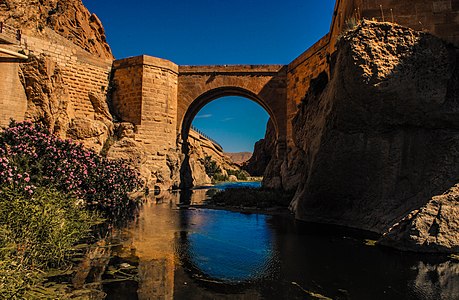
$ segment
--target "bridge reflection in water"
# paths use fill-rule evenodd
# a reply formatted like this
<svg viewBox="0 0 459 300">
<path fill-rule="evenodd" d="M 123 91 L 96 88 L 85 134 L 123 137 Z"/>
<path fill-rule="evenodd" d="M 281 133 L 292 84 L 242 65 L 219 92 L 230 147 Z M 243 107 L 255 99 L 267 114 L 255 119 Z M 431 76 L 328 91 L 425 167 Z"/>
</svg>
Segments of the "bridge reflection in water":
<svg viewBox="0 0 459 300">
<path fill-rule="evenodd" d="M 451 258 L 425 256 L 365 245 L 365 237 L 359 233 L 338 228 L 296 223 L 284 216 L 270 216 L 178 207 L 179 202 L 198 203 L 205 199 L 207 190 L 195 190 L 190 193 L 182 194 L 165 193 L 145 204 L 136 222 L 124 229 L 122 233 L 125 237 L 123 248 L 138 257 L 140 281 L 135 295 L 128 299 L 150 299 L 307 299 L 311 293 L 320 294 L 336 299 L 459 299 L 459 263 Z M 124 299 L 116 295 L 109 293 L 107 299 Z"/>
</svg>

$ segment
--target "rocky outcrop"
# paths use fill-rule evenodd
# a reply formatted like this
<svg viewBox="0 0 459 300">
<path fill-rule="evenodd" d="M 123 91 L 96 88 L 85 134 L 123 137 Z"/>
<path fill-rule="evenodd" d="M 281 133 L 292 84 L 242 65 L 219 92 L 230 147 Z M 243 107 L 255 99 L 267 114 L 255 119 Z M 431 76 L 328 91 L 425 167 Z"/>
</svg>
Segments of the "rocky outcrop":
<svg viewBox="0 0 459 300">
<path fill-rule="evenodd" d="M 63 81 L 63 75 L 60 69 L 54 61 L 42 55 L 41 57 L 31 57 L 27 63 L 21 64 L 20 75 L 21 82 L 24 87 L 27 98 L 27 107 L 26 118 L 43 122 L 49 128 L 51 132 L 65 138 L 71 120 L 74 116 L 73 108 L 69 93 Z"/>
<path fill-rule="evenodd" d="M 379 241 L 379 244 L 394 247 L 405 250 L 413 251 L 434 252 L 459 252 L 459 183 L 441 196 L 435 196 L 422 207 L 409 213 L 405 218 L 391 227 L 383 236 Z"/>
<path fill-rule="evenodd" d="M 115 134 L 109 138 L 104 147 L 103 153 L 110 159 L 123 159 L 127 161 L 139 171 L 146 184 L 151 189 L 165 190 L 178 187 L 180 183 L 181 168 L 182 162 L 185 158 L 181 153 L 170 151 L 166 156 L 166 164 L 165 168 L 152 168 L 149 159 L 149 153 L 144 144 L 135 140 L 135 126 L 130 123 L 125 122 L 121 123 L 115 123 Z M 189 136 L 189 154 L 187 157 L 190 174 L 186 174 L 190 181 L 189 186 L 198 186 L 212 184 L 212 179 L 207 175 L 203 160 L 207 155 L 215 162 L 217 167 L 226 175 L 226 170 L 235 170 L 239 168 L 228 157 L 224 155 L 221 148 L 217 146 L 210 140 L 191 129 Z"/>
<path fill-rule="evenodd" d="M 212 183 L 212 178 L 210 178 L 206 172 L 203 159 L 208 156 L 216 163 L 216 166 L 220 171 L 223 176 L 228 176 L 227 170 L 238 170 L 239 168 L 228 156 L 224 155 L 223 151 L 220 147 L 216 145 L 210 140 L 193 130 L 190 130 L 188 139 L 189 145 L 189 164 L 191 169 L 192 179 L 193 180 L 192 185 L 197 186 L 204 185 Z"/>
<path fill-rule="evenodd" d="M 29 35 L 37 35 L 41 36 L 46 35 L 45 28 L 50 28 L 83 49 L 104 59 L 114 59 L 111 50 L 106 40 L 105 32 L 101 22 L 95 14 L 91 14 L 83 4 L 81 0 L 3 0 L 0 6 L 0 20 L 12 26 L 22 30 Z"/>
<path fill-rule="evenodd" d="M 46 56 L 42 55 L 38 57 L 31 56 L 27 62 L 21 65 L 20 76 L 21 81 L 27 96 L 27 104 L 26 119 L 43 122 L 51 132 L 63 138 L 69 138 L 82 143 L 88 148 L 92 149 L 97 152 L 101 151 L 104 144 L 108 138 L 113 132 L 114 126 L 112 122 L 112 118 L 108 108 L 105 95 L 98 95 L 91 93 L 87 95 L 93 105 L 94 114 L 93 118 L 86 118 L 76 117 L 68 90 L 63 80 L 63 74 L 59 67 L 53 60 Z"/>
<path fill-rule="evenodd" d="M 457 250 L 456 223 L 441 225 L 457 216 L 455 205 L 457 198 L 451 191 L 440 199 L 434 195 L 441 195 L 459 182 L 459 74 L 457 50 L 432 35 L 391 24 L 364 21 L 356 29 L 342 36 L 332 62 L 332 74 L 330 80 L 324 75 L 316 82 L 311 82 L 312 87 L 304 99 L 294 120 L 295 145 L 302 157 L 301 180 L 291 207 L 298 218 L 303 220 L 338 224 L 383 233 L 396 224 L 386 238 L 393 237 L 401 243 L 390 242 L 395 246 L 421 251 L 428 251 L 432 249 Z M 294 165 L 295 155 L 281 164 Z M 281 174 L 281 182 L 288 182 L 287 178 Z M 410 243 L 421 246 L 405 246 Z"/>
<path fill-rule="evenodd" d="M 134 125 L 130 123 L 117 123 L 115 126 L 115 134 L 107 143 L 104 150 L 106 156 L 111 159 L 122 159 L 129 162 L 132 166 L 136 168 L 146 183 L 152 182 L 153 178 L 153 175 L 147 164 L 148 160 L 148 153 L 143 144 L 135 140 Z"/>
<path fill-rule="evenodd" d="M 274 155 L 276 142 L 275 138 L 276 134 L 275 129 L 273 123 L 270 118 L 267 124 L 267 128 L 266 130 L 265 137 L 255 143 L 253 154 L 250 158 L 241 168 L 246 171 L 252 176 L 263 176 L 268 165 Z"/>
<path fill-rule="evenodd" d="M 71 120 L 69 128 L 67 131 L 67 137 L 82 143 L 86 147 L 92 149 L 97 152 L 100 152 L 108 139 L 113 135 L 114 129 L 114 125 L 112 121 L 112 117 L 109 111 L 106 96 L 102 94 L 89 93 L 88 95 L 94 111 L 94 117 L 76 117 Z"/>
</svg>

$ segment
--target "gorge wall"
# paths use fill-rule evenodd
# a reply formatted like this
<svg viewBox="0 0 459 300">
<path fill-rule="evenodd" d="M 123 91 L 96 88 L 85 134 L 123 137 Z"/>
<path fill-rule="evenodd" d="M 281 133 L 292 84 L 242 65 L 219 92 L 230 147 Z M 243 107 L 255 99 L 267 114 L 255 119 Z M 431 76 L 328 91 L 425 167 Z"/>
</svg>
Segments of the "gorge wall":
<svg viewBox="0 0 459 300">
<path fill-rule="evenodd" d="M 384 233 L 381 243 L 411 250 L 432 251 L 457 251 L 459 247 L 457 232 L 458 224 L 454 219 L 457 214 L 455 204 L 459 198 L 456 185 L 459 181 L 459 73 L 457 48 L 427 33 L 416 31 L 393 24 L 365 21 L 354 29 L 344 34 L 337 44 L 337 51 L 331 61 L 331 78 L 324 74 L 311 81 L 310 88 L 303 98 L 293 122 L 295 155 L 286 157 L 282 165 L 302 165 L 295 175 L 301 174 L 291 208 L 300 220 L 337 224 Z M 288 172 L 283 171 L 267 174 L 267 182 L 280 175 L 282 183 L 290 181 L 292 176 L 290 167 Z"/>
</svg>

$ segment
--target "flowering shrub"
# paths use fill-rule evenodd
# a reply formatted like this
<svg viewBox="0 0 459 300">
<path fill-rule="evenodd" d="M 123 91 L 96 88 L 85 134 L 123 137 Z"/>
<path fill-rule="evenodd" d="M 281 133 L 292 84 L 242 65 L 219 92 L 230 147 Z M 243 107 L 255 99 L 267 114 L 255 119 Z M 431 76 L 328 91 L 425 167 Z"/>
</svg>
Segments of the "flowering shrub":
<svg viewBox="0 0 459 300">
<path fill-rule="evenodd" d="M 113 161 L 103 158 L 94 152 L 86 149 L 82 145 L 74 143 L 69 140 L 63 140 L 51 134 L 43 127 L 38 124 L 27 122 L 16 123 L 12 121 L 9 127 L 4 129 L 0 134 L 0 188 L 5 187 L 13 188 L 32 195 L 38 186 L 45 186 L 52 187 L 59 191 L 64 192 L 83 200 L 88 208 L 101 211 L 108 217 L 116 217 L 136 205 L 128 196 L 128 193 L 139 188 L 141 183 L 137 173 L 123 161 Z"/>
</svg>

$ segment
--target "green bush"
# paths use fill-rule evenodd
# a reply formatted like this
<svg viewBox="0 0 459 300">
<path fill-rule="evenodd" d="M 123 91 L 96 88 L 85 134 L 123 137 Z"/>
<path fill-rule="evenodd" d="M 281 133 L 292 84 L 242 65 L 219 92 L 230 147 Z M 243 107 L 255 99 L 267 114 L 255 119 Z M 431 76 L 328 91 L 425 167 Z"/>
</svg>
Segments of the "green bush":
<svg viewBox="0 0 459 300">
<path fill-rule="evenodd" d="M 221 174 L 221 171 L 216 162 L 217 161 L 212 160 L 212 157 L 210 156 L 206 156 L 202 159 L 203 158 L 199 159 L 200 161 L 204 166 L 206 174 L 211 178 L 214 178 L 215 176 L 216 175 Z"/>
<path fill-rule="evenodd" d="M 216 173 L 218 174 L 214 174 L 214 176 L 212 178 L 212 182 L 224 182 L 229 180 L 229 177 L 228 176 L 221 173 Z"/>
<path fill-rule="evenodd" d="M 2 246 L 1 259 L 16 257 L 24 265 L 42 268 L 51 267 L 58 267 L 66 264 L 74 244 L 90 234 L 90 230 L 96 219 L 95 215 L 84 209 L 78 204 L 76 199 L 51 189 L 43 188 L 37 188 L 32 195 L 10 188 L 5 188 L 0 191 L 0 229 L 1 235 L 0 242 Z"/>
<path fill-rule="evenodd" d="M 61 268 L 70 264 L 70 259 L 74 251 L 74 244 L 90 236 L 91 226 L 97 221 L 97 216 L 93 213 L 82 208 L 76 199 L 55 190 L 40 187 L 36 189 L 32 195 L 18 189 L 4 188 L 0 191 L 0 294 L 7 299 L 28 299 L 27 293 L 33 290 L 43 281 L 42 275 L 48 268 Z"/>
<path fill-rule="evenodd" d="M 248 180 L 248 178 L 250 175 L 247 171 L 239 169 L 237 170 L 228 170 L 230 169 L 226 170 L 229 176 L 234 175 L 239 180 L 244 181 Z"/>
<path fill-rule="evenodd" d="M 15 260 L 0 260 L 0 293 L 1 299 L 8 299 L 12 300 L 21 299 L 33 299 L 30 297 L 28 297 L 28 293 L 35 285 L 41 281 L 40 277 L 38 272 L 24 266 L 20 264 Z"/>
</svg>

